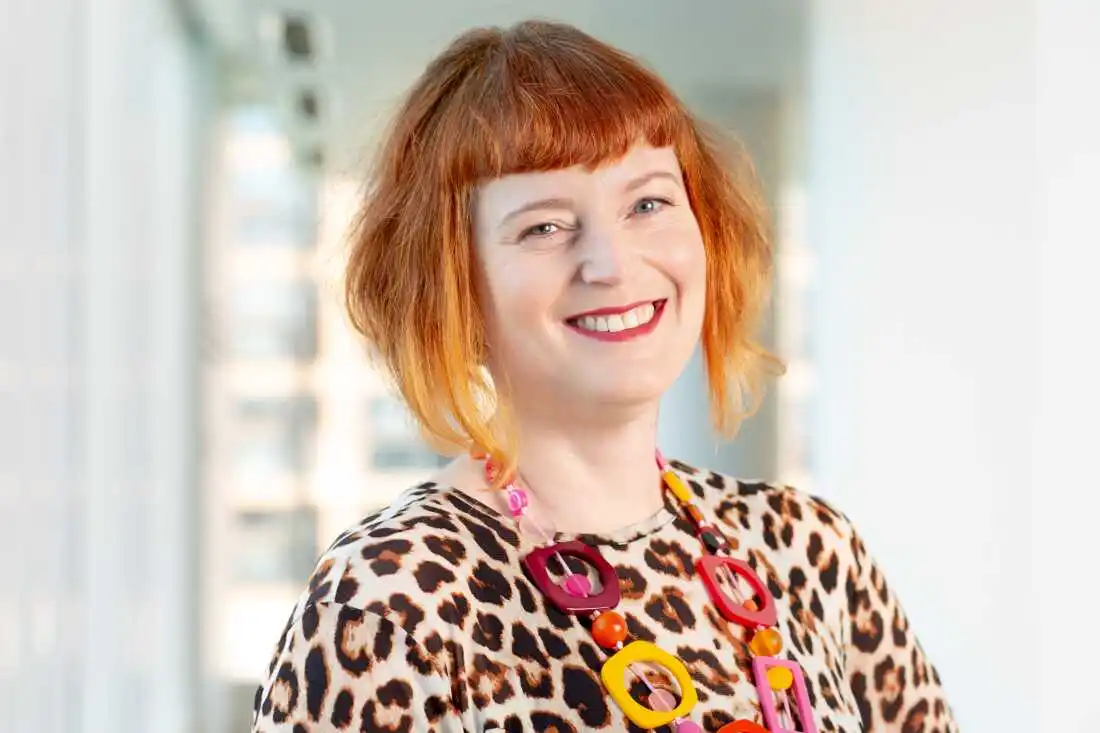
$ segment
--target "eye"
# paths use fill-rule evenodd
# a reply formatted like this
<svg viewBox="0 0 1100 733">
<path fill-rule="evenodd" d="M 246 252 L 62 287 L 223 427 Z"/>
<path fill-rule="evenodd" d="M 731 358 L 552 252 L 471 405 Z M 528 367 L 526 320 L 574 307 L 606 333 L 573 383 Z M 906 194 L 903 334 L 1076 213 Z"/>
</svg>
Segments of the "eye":
<svg viewBox="0 0 1100 733">
<path fill-rule="evenodd" d="M 657 198 L 642 198 L 634 206 L 632 213 L 636 215 L 649 215 L 658 212 L 666 206 L 671 205 L 671 202 L 665 199 Z"/>
<path fill-rule="evenodd" d="M 549 237 L 557 233 L 560 229 L 559 225 L 549 222 L 545 222 L 533 226 L 523 231 L 521 235 L 521 239 Z"/>
</svg>

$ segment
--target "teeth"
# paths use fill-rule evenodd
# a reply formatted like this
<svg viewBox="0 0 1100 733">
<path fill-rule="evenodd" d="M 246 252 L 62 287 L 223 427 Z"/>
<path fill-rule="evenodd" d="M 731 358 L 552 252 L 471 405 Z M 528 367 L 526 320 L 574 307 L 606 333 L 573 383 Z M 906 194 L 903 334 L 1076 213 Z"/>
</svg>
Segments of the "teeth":
<svg viewBox="0 0 1100 733">
<path fill-rule="evenodd" d="M 586 316 L 580 319 L 576 323 L 581 329 L 597 332 L 617 332 L 637 327 L 645 324 L 652 320 L 655 314 L 655 306 L 651 303 L 646 303 L 622 314 L 607 316 Z"/>
</svg>

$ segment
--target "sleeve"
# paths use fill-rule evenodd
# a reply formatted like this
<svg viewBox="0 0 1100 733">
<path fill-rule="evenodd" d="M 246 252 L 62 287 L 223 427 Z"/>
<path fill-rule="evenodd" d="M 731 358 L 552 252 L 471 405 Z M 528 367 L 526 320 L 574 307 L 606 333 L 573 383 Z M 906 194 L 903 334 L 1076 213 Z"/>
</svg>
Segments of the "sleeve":
<svg viewBox="0 0 1100 733">
<path fill-rule="evenodd" d="M 951 709 L 946 700 L 938 673 L 925 654 L 897 598 L 858 534 L 853 529 L 850 540 L 854 559 L 847 578 L 849 637 L 847 657 L 847 675 L 867 733 L 958 733 L 958 728 Z"/>
<path fill-rule="evenodd" d="M 322 602 L 306 604 L 305 610 L 293 616 L 278 645 L 268 671 L 268 678 L 257 691 L 251 729 L 255 733 L 326 733 L 336 731 L 393 731 L 459 733 L 474 729 L 455 703 L 457 687 L 440 662 L 397 625 L 382 616 L 336 603 Z"/>
</svg>

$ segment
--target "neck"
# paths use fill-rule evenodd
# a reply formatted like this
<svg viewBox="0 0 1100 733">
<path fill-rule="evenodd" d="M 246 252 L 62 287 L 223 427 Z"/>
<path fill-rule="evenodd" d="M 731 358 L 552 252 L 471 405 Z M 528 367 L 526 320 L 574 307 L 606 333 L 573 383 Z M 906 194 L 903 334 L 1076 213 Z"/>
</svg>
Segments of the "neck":
<svg viewBox="0 0 1100 733">
<path fill-rule="evenodd" d="M 612 424 L 561 424 L 528 420 L 519 421 L 519 474 L 530 495 L 535 519 L 548 528 L 570 533 L 606 533 L 648 518 L 659 510 L 663 502 L 660 473 L 655 461 L 657 411 L 655 407 L 625 421 Z"/>
</svg>

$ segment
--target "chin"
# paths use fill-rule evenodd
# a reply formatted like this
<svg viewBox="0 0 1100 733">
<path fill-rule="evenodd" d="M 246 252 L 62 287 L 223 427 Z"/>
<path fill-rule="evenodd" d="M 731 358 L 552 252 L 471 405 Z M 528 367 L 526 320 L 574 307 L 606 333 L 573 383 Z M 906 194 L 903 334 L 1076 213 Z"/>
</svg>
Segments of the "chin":
<svg viewBox="0 0 1100 733">
<path fill-rule="evenodd" d="M 615 373 L 593 375 L 587 380 L 580 391 L 584 393 L 584 399 L 589 402 L 602 405 L 628 407 L 633 406 L 642 407 L 650 403 L 657 404 L 671 386 L 674 380 L 650 372 L 649 374 L 624 375 Z"/>
</svg>

